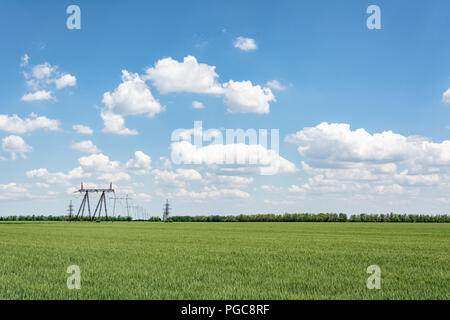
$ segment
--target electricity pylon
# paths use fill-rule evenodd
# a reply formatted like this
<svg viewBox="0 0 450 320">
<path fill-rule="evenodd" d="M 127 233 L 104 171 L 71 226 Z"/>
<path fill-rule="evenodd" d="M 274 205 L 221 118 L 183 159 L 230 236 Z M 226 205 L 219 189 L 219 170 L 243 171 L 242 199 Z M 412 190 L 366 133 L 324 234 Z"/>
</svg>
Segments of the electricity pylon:
<svg viewBox="0 0 450 320">
<path fill-rule="evenodd" d="M 166 203 L 164 206 L 163 213 L 163 221 L 166 221 L 168 219 L 170 211 L 170 206 L 167 198 Z"/>
<path fill-rule="evenodd" d="M 101 217 L 102 207 L 104 210 L 106 218 L 108 218 L 107 211 L 106 198 L 105 193 L 111 192 L 116 193 L 112 187 L 112 182 L 110 185 L 109 189 L 84 189 L 82 182 L 81 184 L 81 188 L 75 192 L 84 193 L 84 196 L 77 214 L 76 217 L 77 220 L 81 212 L 81 217 L 83 217 L 85 208 L 87 202 L 88 208 L 89 219 L 92 221 L 96 216 L 98 211 L 98 219 L 102 218 Z M 101 193 L 100 197 L 93 215 L 91 216 L 90 204 L 89 199 L 89 193 Z"/>
</svg>

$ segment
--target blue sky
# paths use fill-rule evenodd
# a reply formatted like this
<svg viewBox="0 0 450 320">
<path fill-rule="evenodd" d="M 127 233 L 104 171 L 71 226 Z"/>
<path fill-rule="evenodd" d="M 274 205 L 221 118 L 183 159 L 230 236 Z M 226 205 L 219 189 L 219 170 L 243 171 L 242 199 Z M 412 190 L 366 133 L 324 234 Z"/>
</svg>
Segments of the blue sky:
<svg viewBox="0 0 450 320">
<path fill-rule="evenodd" d="M 177 215 L 305 212 L 371 212 L 446 213 L 450 183 L 450 144 L 448 140 L 450 121 L 450 45 L 447 34 L 450 29 L 450 3 L 446 1 L 339 1 L 131 1 L 0 1 L 0 37 L 1 41 L 0 114 L 0 203 L 1 215 L 41 213 L 61 214 L 71 199 L 76 205 L 81 201 L 73 192 L 82 180 L 88 185 L 103 187 L 113 181 L 118 194 L 127 194 L 154 215 L 160 215 L 163 202 L 169 198 Z M 211 157 L 227 147 L 192 149 L 171 140 L 171 133 L 178 128 L 192 129 L 195 121 L 202 121 L 203 129 L 279 129 L 279 156 L 274 156 L 267 147 L 261 158 L 281 160 L 281 169 L 274 175 L 261 175 L 261 169 L 245 165 L 225 166 L 211 162 Z M 68 30 L 66 8 L 74 3 L 81 8 L 81 30 Z M 381 11 L 381 30 L 369 30 L 366 25 L 368 5 L 377 4 Z M 171 157 L 171 150 L 180 150 L 186 158 L 203 155 L 201 164 L 174 164 Z M 80 134 L 74 128 L 75 124 L 91 128 L 93 134 Z M 238 153 L 248 153 L 251 147 L 240 145 Z M 193 108 L 193 101 L 202 102 L 203 108 Z M 236 45 L 240 37 L 244 45 Z"/>
</svg>

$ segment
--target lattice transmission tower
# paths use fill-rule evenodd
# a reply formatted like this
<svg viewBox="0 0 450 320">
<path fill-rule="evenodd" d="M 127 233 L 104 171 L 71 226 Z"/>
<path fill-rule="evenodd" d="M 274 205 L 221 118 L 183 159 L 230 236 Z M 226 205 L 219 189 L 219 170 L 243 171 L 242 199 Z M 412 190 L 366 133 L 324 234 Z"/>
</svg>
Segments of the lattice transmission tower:
<svg viewBox="0 0 450 320">
<path fill-rule="evenodd" d="M 115 193 L 114 188 L 113 190 L 111 182 L 109 189 L 84 189 L 82 182 L 81 184 L 81 188 L 75 192 L 84 193 L 83 199 L 81 203 L 77 214 L 75 219 L 77 220 L 81 212 L 81 217 L 85 216 L 84 215 L 86 204 L 87 203 L 89 218 L 92 222 L 97 215 L 97 219 L 101 219 L 102 210 L 104 211 L 106 218 L 108 218 L 107 209 L 106 198 L 105 194 L 110 192 Z M 100 197 L 93 215 L 91 215 L 89 196 L 90 193 L 101 193 Z M 72 215 L 69 219 L 72 220 Z"/>
<path fill-rule="evenodd" d="M 167 199 L 163 209 L 163 221 L 167 221 L 167 220 L 169 217 L 170 210 L 170 206 L 168 200 L 169 199 Z"/>
<path fill-rule="evenodd" d="M 67 210 L 69 214 L 69 218 L 71 219 L 73 217 L 74 207 L 72 203 L 72 201 L 71 199 L 69 206 L 68 205 L 68 210 Z"/>
</svg>

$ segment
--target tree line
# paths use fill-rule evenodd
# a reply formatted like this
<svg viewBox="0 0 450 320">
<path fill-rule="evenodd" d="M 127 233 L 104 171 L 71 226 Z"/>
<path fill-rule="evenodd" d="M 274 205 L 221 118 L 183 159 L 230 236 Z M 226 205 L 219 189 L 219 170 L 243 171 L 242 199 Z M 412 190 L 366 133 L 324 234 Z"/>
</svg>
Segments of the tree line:
<svg viewBox="0 0 450 320">
<path fill-rule="evenodd" d="M 207 216 L 176 216 L 169 218 L 170 221 L 177 222 L 408 222 L 412 223 L 417 222 L 442 223 L 446 223 L 450 222 L 450 216 L 446 215 L 422 215 L 400 214 L 391 213 L 387 214 L 366 214 L 352 215 L 349 217 L 344 213 L 321 213 L 317 214 L 307 213 L 287 213 L 282 215 L 272 214 L 240 215 L 236 216 L 221 216 L 217 215 Z"/>
<path fill-rule="evenodd" d="M 450 215 L 422 215 L 400 214 L 391 213 L 385 214 L 368 214 L 350 215 L 349 217 L 344 213 L 321 213 L 317 214 L 307 213 L 286 213 L 284 214 L 276 214 L 234 215 L 222 216 L 218 215 L 202 216 L 174 216 L 169 218 L 166 222 L 384 222 L 407 223 L 446 223 L 450 222 Z M 66 221 L 70 220 L 68 216 L 59 216 L 30 215 L 26 216 L 14 216 L 0 217 L 0 221 Z M 94 221 L 136 221 L 159 222 L 163 220 L 159 217 L 152 217 L 146 220 L 135 220 L 130 216 L 119 216 L 115 217 L 102 217 Z M 78 220 L 85 221 L 89 221 L 90 217 L 79 217 Z"/>
</svg>

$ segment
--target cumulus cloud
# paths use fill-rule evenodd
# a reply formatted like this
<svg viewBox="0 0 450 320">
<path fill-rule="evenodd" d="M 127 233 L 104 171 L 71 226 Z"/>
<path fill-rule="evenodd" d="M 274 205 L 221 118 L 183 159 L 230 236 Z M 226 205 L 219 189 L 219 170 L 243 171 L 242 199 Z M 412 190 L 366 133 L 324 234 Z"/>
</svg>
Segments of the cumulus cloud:
<svg viewBox="0 0 450 320">
<path fill-rule="evenodd" d="M 124 116 L 146 114 L 151 118 L 165 109 L 153 96 L 150 90 L 146 84 L 138 74 L 130 73 L 124 69 L 122 72 L 122 83 L 112 92 L 105 92 L 102 101 L 107 108 L 101 112 L 101 116 L 104 121 L 105 127 L 102 132 L 113 133 L 124 135 L 129 134 L 137 134 L 137 130 L 131 130 L 124 127 Z"/>
<path fill-rule="evenodd" d="M 29 186 L 24 184 L 20 184 L 13 182 L 9 182 L 11 183 L 4 184 L 0 184 L 0 200 L 15 200 L 25 198 L 30 198 L 28 191 Z"/>
<path fill-rule="evenodd" d="M 236 38 L 234 43 L 234 47 L 241 49 L 239 50 L 248 51 L 255 50 L 258 48 L 256 43 L 254 39 L 240 36 Z"/>
<path fill-rule="evenodd" d="M 351 130 L 348 124 L 337 123 L 333 124 L 322 123 L 314 127 L 309 127 L 287 136 L 285 141 L 297 144 L 299 153 L 305 159 L 302 163 L 302 171 L 311 176 L 302 186 L 293 187 L 288 191 L 295 192 L 301 192 L 318 191 L 323 192 L 382 193 L 397 192 L 417 194 L 422 186 L 449 187 L 450 171 L 450 140 L 437 143 L 423 137 L 413 136 L 405 136 L 389 131 L 371 134 L 364 129 Z"/>
<path fill-rule="evenodd" d="M 122 82 L 112 93 L 108 92 L 104 93 L 102 102 L 107 106 L 109 111 L 123 116 L 132 115 L 146 114 L 150 117 L 153 117 L 164 109 L 163 108 L 158 101 L 153 96 L 148 87 L 138 74 L 129 73 L 128 71 L 124 70 L 122 72 Z"/>
<path fill-rule="evenodd" d="M 192 56 L 188 56 L 184 58 L 183 62 L 179 62 L 169 57 L 157 61 L 157 62 L 154 66 L 147 69 L 145 79 L 150 80 L 160 93 L 179 92 L 204 93 L 214 94 L 218 94 L 222 92 L 222 89 L 220 85 L 217 81 L 218 75 L 215 71 L 216 67 L 201 63 L 198 63 L 196 58 Z"/>
<path fill-rule="evenodd" d="M 89 156 L 79 158 L 78 161 L 83 169 L 86 171 L 97 172 L 117 172 L 120 167 L 120 161 L 111 161 L 107 155 L 101 154 L 93 154 Z"/>
<path fill-rule="evenodd" d="M 201 174 L 197 171 L 193 169 L 176 169 L 175 171 L 155 169 L 152 172 L 155 178 L 155 182 L 158 184 L 162 184 L 172 186 L 185 187 L 189 181 L 200 181 L 202 178 Z"/>
<path fill-rule="evenodd" d="M 76 133 L 80 134 L 84 134 L 89 135 L 93 134 L 93 130 L 87 126 L 83 125 L 74 125 L 73 124 L 72 129 L 77 132 Z"/>
<path fill-rule="evenodd" d="M 192 103 L 192 107 L 195 109 L 202 109 L 204 108 L 204 104 L 202 102 L 198 101 L 193 101 Z"/>
<path fill-rule="evenodd" d="M 271 80 L 266 83 L 266 86 L 270 88 L 278 91 L 282 91 L 286 89 L 286 87 L 282 85 L 279 81 L 275 80 Z"/>
<path fill-rule="evenodd" d="M 137 151 L 136 150 L 134 159 L 131 159 L 127 161 L 125 167 L 133 171 L 135 174 L 140 175 L 148 174 L 150 172 L 151 168 L 151 157 L 145 154 L 145 153 L 141 151 Z"/>
<path fill-rule="evenodd" d="M 97 179 L 109 182 L 129 181 L 131 180 L 131 178 L 129 174 L 121 171 L 116 173 L 106 172 L 99 175 L 98 175 Z"/>
<path fill-rule="evenodd" d="M 26 102 L 37 101 L 50 100 L 54 99 L 54 98 L 51 91 L 44 90 L 40 90 L 32 93 L 28 93 L 23 96 L 22 96 L 21 100 Z"/>
<path fill-rule="evenodd" d="M 23 67 L 27 66 L 29 62 L 30 56 L 29 58 L 28 54 L 24 54 L 21 58 L 21 61 L 20 66 Z"/>
<path fill-rule="evenodd" d="M 50 77 L 57 69 L 57 67 L 51 66 L 48 62 L 44 62 L 46 63 L 35 65 L 32 69 L 32 76 L 37 79 L 40 80 L 46 78 L 50 78 Z"/>
<path fill-rule="evenodd" d="M 260 188 L 262 191 L 271 192 L 280 192 L 282 189 L 280 187 L 276 187 L 271 185 L 261 185 Z"/>
<path fill-rule="evenodd" d="M 236 81 L 230 80 L 229 82 L 224 84 L 224 102 L 228 107 L 228 111 L 232 113 L 249 113 L 249 112 L 261 114 L 265 114 L 269 113 L 270 107 L 269 103 L 276 100 L 270 88 L 263 88 L 258 85 L 253 85 L 251 81 Z"/>
<path fill-rule="evenodd" d="M 31 147 L 25 143 L 25 141 L 19 136 L 11 135 L 2 139 L 2 145 L 3 151 L 11 153 L 11 157 L 13 161 L 16 159 L 16 153 L 17 153 L 21 154 L 22 158 L 26 159 L 25 153 L 32 151 L 32 147 Z"/>
<path fill-rule="evenodd" d="M 313 160 L 339 163 L 367 161 L 365 162 L 373 162 L 386 163 L 404 161 L 426 164 L 443 164 L 450 165 L 450 141 L 446 140 L 441 143 L 434 143 L 422 137 L 412 136 L 407 137 L 390 131 L 385 131 L 381 133 L 370 134 L 362 128 L 352 131 L 349 124 L 336 123 L 332 124 L 322 123 L 315 127 L 307 128 L 286 137 L 286 141 L 297 144 L 299 153 L 309 159 Z"/>
<path fill-rule="evenodd" d="M 0 190 L 2 191 L 6 190 L 14 193 L 18 193 L 25 192 L 28 190 L 26 186 L 17 184 L 18 183 L 12 182 L 11 183 L 5 184 L 0 184 Z"/>
<path fill-rule="evenodd" d="M 250 193 L 238 189 L 234 189 L 218 188 L 213 186 L 211 187 L 205 187 L 201 192 L 192 191 L 182 188 L 176 192 L 171 194 L 171 197 L 181 198 L 185 198 L 196 201 L 212 200 L 222 198 L 239 198 L 246 199 L 250 198 Z"/>
<path fill-rule="evenodd" d="M 292 173 L 297 171 L 296 166 L 292 163 L 279 155 L 273 150 L 265 148 L 259 144 L 249 145 L 241 143 L 233 144 L 211 144 L 206 146 L 198 147 L 187 141 L 173 142 L 170 147 L 172 154 L 172 158 L 176 163 L 191 164 L 203 164 L 211 166 L 218 165 L 218 166 L 231 167 L 229 171 L 242 172 L 242 171 L 253 172 L 265 175 L 279 173 Z"/>
<path fill-rule="evenodd" d="M 136 193 L 138 194 L 134 194 L 133 198 L 137 200 L 146 201 L 151 201 L 152 199 L 152 195 L 145 193 Z"/>
<path fill-rule="evenodd" d="M 138 131 L 134 129 L 131 129 L 125 128 L 125 120 L 123 116 L 109 112 L 102 111 L 101 114 L 101 118 L 103 119 L 104 123 L 104 127 L 102 130 L 103 133 L 112 133 L 120 135 L 137 135 Z"/>
<path fill-rule="evenodd" d="M 207 173 L 204 181 L 206 184 L 215 185 L 224 185 L 229 186 L 235 188 L 244 188 L 248 187 L 248 185 L 253 183 L 254 180 L 253 177 L 249 177 L 236 175 L 220 175 L 209 173 Z"/>
<path fill-rule="evenodd" d="M 69 74 L 65 74 L 54 80 L 57 89 L 61 89 L 65 87 L 74 86 L 76 85 L 76 77 L 72 75 Z"/>
<path fill-rule="evenodd" d="M 450 87 L 448 90 L 443 93 L 443 102 L 447 104 L 450 104 Z"/>
<path fill-rule="evenodd" d="M 25 173 L 28 178 L 35 178 L 42 179 L 49 184 L 57 184 L 70 185 L 72 180 L 78 180 L 91 177 L 91 174 L 85 173 L 81 167 L 76 167 L 67 173 L 59 172 L 54 173 L 50 173 L 47 168 L 42 168 L 30 170 Z"/>
<path fill-rule="evenodd" d="M 253 85 L 251 81 L 237 81 L 231 80 L 225 83 L 219 83 L 217 80 L 219 76 L 215 71 L 216 67 L 198 62 L 196 58 L 192 56 L 186 56 L 182 62 L 177 61 L 169 57 L 159 60 L 154 66 L 147 69 L 146 74 L 143 78 L 151 81 L 160 93 L 183 92 L 203 94 L 213 94 L 222 96 L 229 112 L 267 114 L 270 108 L 269 103 L 277 101 L 270 88 Z M 193 108 L 200 108 L 204 106 L 197 101 L 193 103 Z"/>
<path fill-rule="evenodd" d="M 89 153 L 93 154 L 102 152 L 97 148 L 92 141 L 88 140 L 85 141 L 83 141 L 71 144 L 71 148 L 74 150 L 85 153 Z"/>
<path fill-rule="evenodd" d="M 134 158 L 123 164 L 119 161 L 111 160 L 108 156 L 101 153 L 94 153 L 88 156 L 83 156 L 78 159 L 79 166 L 66 173 L 62 172 L 51 173 L 45 168 L 31 170 L 26 173 L 28 178 L 35 178 L 44 180 L 47 184 L 58 184 L 69 185 L 73 184 L 72 180 L 91 179 L 93 183 L 100 181 L 112 182 L 127 181 L 131 180 L 130 172 L 137 174 L 145 174 L 151 172 L 150 157 L 146 155 L 141 151 L 137 151 Z M 97 151 L 93 145 L 86 143 L 86 152 L 90 152 Z"/>
<path fill-rule="evenodd" d="M 36 187 L 41 188 L 49 188 L 50 186 L 51 185 L 44 183 L 38 182 L 34 185 L 36 185 Z"/>
<path fill-rule="evenodd" d="M 160 160 L 159 158 L 161 165 L 161 167 L 167 169 L 167 168 L 171 168 L 172 166 L 171 162 L 168 158 L 164 157 L 160 157 Z"/>
<path fill-rule="evenodd" d="M 53 66 L 47 62 L 30 67 L 28 62 L 30 58 L 26 53 L 22 58 L 21 67 L 24 68 L 23 74 L 26 80 L 26 84 L 34 91 L 23 95 L 21 100 L 27 102 L 49 100 L 56 100 L 53 95 L 53 90 L 58 90 L 66 87 L 75 86 L 77 81 L 75 76 L 58 70 L 58 66 Z"/>
<path fill-rule="evenodd" d="M 42 129 L 50 131 L 55 131 L 59 130 L 59 120 L 50 119 L 44 116 L 38 116 L 32 112 L 28 118 L 23 119 L 16 115 L 9 116 L 9 115 L 0 114 L 0 130 L 12 133 L 19 134 L 23 134 L 35 131 L 35 130 Z"/>
</svg>

